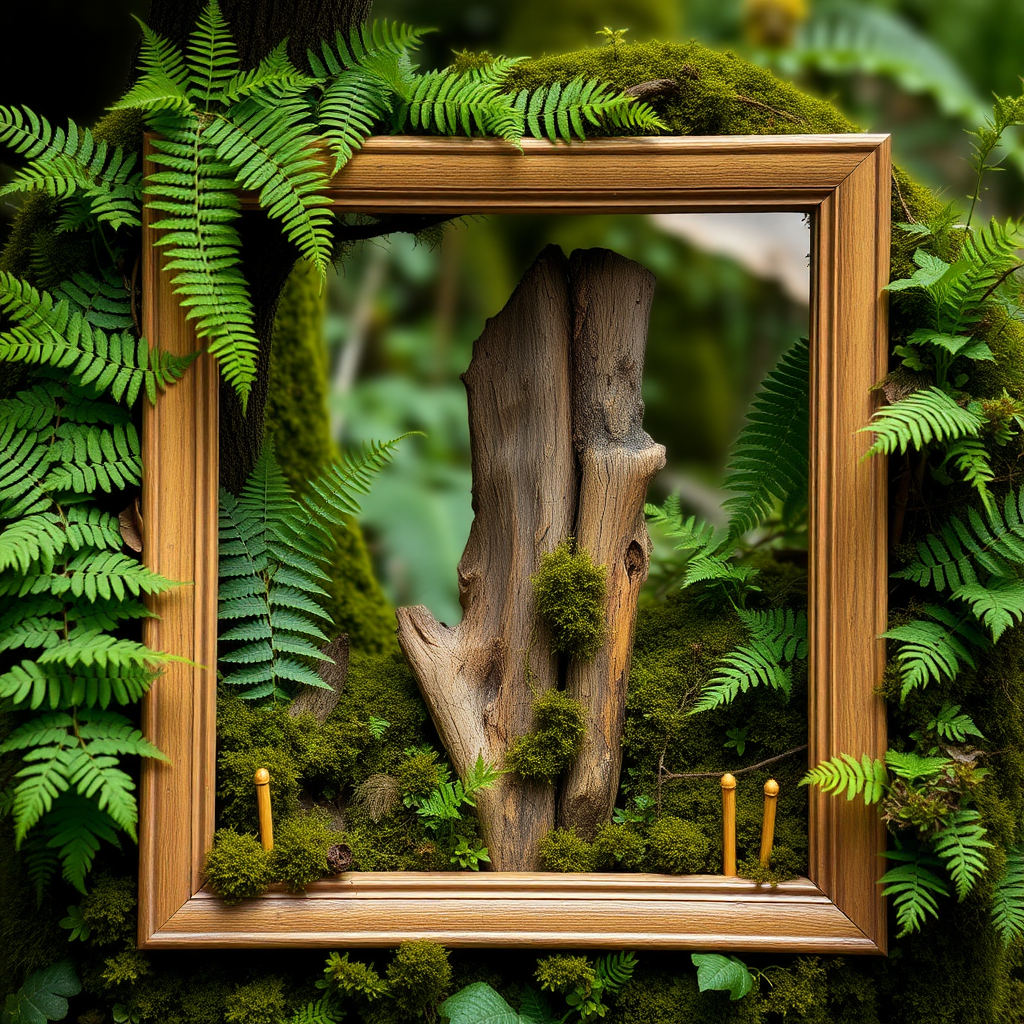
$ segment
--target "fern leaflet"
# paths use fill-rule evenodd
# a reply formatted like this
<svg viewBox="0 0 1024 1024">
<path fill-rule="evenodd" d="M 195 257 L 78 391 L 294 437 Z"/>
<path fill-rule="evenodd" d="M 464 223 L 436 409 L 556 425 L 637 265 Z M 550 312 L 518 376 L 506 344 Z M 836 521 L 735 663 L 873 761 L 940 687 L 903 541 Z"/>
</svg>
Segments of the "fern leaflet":
<svg viewBox="0 0 1024 1024">
<path fill-rule="evenodd" d="M 993 884 L 991 915 L 993 926 L 1006 944 L 1024 937 L 1024 848 L 1018 846 L 1007 850 L 1005 872 Z"/>
<path fill-rule="evenodd" d="M 984 850 L 995 848 L 986 838 L 986 829 L 978 823 L 981 814 L 974 810 L 962 809 L 955 812 L 946 824 L 932 839 L 933 850 L 944 863 L 956 888 L 958 899 L 962 901 L 986 869 L 987 864 Z"/>
<path fill-rule="evenodd" d="M 884 762 L 864 754 L 859 762 L 853 755 L 841 753 L 809 770 L 800 781 L 800 785 L 816 785 L 824 792 L 834 794 L 845 792 L 848 801 L 860 795 L 866 805 L 877 803 L 884 796 L 888 783 L 888 776 Z"/>
<path fill-rule="evenodd" d="M 881 454 L 889 455 L 898 452 L 902 455 L 910 446 L 919 451 L 930 443 L 940 441 L 955 441 L 961 438 L 978 436 L 986 422 L 982 416 L 968 409 L 961 408 L 947 393 L 937 387 L 929 387 L 914 392 L 907 397 L 874 413 L 871 425 L 860 429 L 875 433 L 876 439 L 864 457 Z"/>
<path fill-rule="evenodd" d="M 930 869 L 941 866 L 941 862 L 934 856 L 922 851 L 906 850 L 890 850 L 885 855 L 888 859 L 902 862 L 898 866 L 890 869 L 879 879 L 884 888 L 883 895 L 892 895 L 899 929 L 897 939 L 918 930 L 927 916 L 939 917 L 937 897 L 950 895 L 948 886 Z"/>
</svg>

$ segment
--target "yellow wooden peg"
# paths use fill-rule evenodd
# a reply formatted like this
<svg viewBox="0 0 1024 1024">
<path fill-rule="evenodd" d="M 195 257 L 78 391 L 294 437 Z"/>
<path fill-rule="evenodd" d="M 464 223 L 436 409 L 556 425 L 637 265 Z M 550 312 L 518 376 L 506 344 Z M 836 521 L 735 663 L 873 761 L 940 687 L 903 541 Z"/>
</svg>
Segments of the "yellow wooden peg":
<svg viewBox="0 0 1024 1024">
<path fill-rule="evenodd" d="M 256 790 L 260 837 L 263 848 L 268 851 L 273 850 L 273 827 L 270 792 L 270 775 L 268 769 L 261 768 L 256 771 L 254 778 Z"/>
<path fill-rule="evenodd" d="M 736 876 L 736 779 L 731 773 L 726 773 L 721 778 L 723 813 L 723 874 L 727 876 Z"/>
<path fill-rule="evenodd" d="M 773 846 L 776 813 L 779 790 L 779 784 L 773 779 L 768 779 L 764 786 L 764 802 L 762 836 L 760 855 L 760 863 L 767 867 L 769 863 Z"/>
</svg>

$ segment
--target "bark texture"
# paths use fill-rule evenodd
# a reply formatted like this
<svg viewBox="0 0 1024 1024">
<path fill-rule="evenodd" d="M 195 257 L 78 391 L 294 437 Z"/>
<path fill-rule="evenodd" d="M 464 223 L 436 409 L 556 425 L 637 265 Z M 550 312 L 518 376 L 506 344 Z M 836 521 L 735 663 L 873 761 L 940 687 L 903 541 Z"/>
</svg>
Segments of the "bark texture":
<svg viewBox="0 0 1024 1024">
<path fill-rule="evenodd" d="M 524 277 L 506 307 L 485 326 L 464 379 L 468 394 L 472 455 L 474 523 L 458 572 L 464 620 L 453 628 L 440 623 L 422 606 L 398 609 L 399 640 L 454 767 L 463 777 L 479 756 L 500 767 L 513 740 L 532 731 L 532 700 L 553 687 L 566 687 L 586 708 L 587 736 L 567 779 L 561 820 L 589 832 L 611 816 L 621 763 L 620 742 L 637 595 L 646 573 L 650 547 L 641 513 L 649 477 L 664 463 L 664 450 L 642 431 L 640 389 L 646 326 L 655 279 L 640 266 L 602 249 L 575 253 L 571 265 L 554 246 L 546 248 Z M 537 615 L 531 579 L 544 555 L 572 536 L 608 569 L 605 646 L 588 665 L 560 666 Z M 556 823 L 555 787 L 521 780 L 509 774 L 476 799 L 481 831 L 495 871 L 537 870 L 539 841 Z"/>
</svg>

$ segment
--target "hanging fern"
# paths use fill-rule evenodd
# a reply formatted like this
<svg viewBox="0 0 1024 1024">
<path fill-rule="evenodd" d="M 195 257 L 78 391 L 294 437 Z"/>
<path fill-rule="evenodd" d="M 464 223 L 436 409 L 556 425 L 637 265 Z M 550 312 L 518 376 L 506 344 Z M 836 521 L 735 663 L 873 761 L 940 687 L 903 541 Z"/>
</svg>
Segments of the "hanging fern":
<svg viewBox="0 0 1024 1024">
<path fill-rule="evenodd" d="M 724 509 L 729 516 L 729 538 L 735 541 L 762 523 L 772 512 L 775 500 L 783 501 L 785 508 L 783 518 L 790 523 L 806 510 L 808 477 L 810 360 L 808 342 L 801 338 L 764 379 L 734 447 L 727 471 L 725 487 L 739 493 L 725 502 Z"/>
<path fill-rule="evenodd" d="M 993 848 L 993 844 L 986 839 L 986 830 L 979 822 L 980 815 L 976 810 L 962 809 L 952 814 L 950 821 L 932 838 L 932 847 L 937 856 L 942 860 L 955 886 L 959 901 L 963 900 L 986 870 L 987 863 L 984 851 Z"/>
<path fill-rule="evenodd" d="M 706 711 L 732 702 L 740 692 L 762 685 L 789 693 L 791 686 L 790 663 L 807 657 L 807 622 L 805 613 L 786 609 L 775 609 L 764 612 L 737 611 L 750 633 L 751 641 L 723 657 L 716 669 L 716 673 L 703 689 L 690 714 Z"/>
<path fill-rule="evenodd" d="M 31 161 L 29 165 L 17 173 L 12 182 L 0 189 L 0 195 L 37 190 L 60 200 L 79 193 L 86 201 L 89 214 L 98 222 L 110 224 L 112 228 L 137 227 L 141 224 L 141 175 L 136 169 L 136 155 L 94 139 L 90 131 L 69 121 L 67 131 L 53 128 L 47 121 L 27 108 L 9 108 L 0 106 L 0 142 Z"/>
<path fill-rule="evenodd" d="M 1018 846 L 1007 850 L 1005 872 L 993 883 L 991 918 L 994 927 L 1006 945 L 1024 936 L 1024 848 Z"/>
<path fill-rule="evenodd" d="M 877 803 L 884 796 L 888 782 L 888 775 L 884 763 L 865 754 L 858 760 L 849 754 L 841 753 L 808 770 L 800 781 L 800 785 L 816 784 L 823 792 L 834 794 L 845 792 L 848 801 L 862 795 L 865 805 Z"/>
<path fill-rule="evenodd" d="M 955 743 L 965 743 L 969 736 L 985 739 L 971 717 L 965 713 L 961 713 L 960 705 L 944 704 L 935 717 L 928 722 L 927 728 L 938 735 L 941 739 Z"/>
<path fill-rule="evenodd" d="M 919 450 L 934 442 L 953 441 L 965 437 L 977 437 L 985 424 L 984 418 L 977 413 L 961 407 L 945 392 L 937 387 L 929 387 L 914 392 L 906 398 L 880 409 L 873 415 L 871 425 L 860 429 L 876 434 L 876 440 L 864 456 L 902 454 L 910 447 Z"/>
<path fill-rule="evenodd" d="M 316 645 L 327 640 L 319 624 L 328 621 L 320 599 L 327 596 L 318 581 L 327 580 L 323 567 L 335 543 L 330 529 L 358 511 L 355 495 L 367 491 L 371 476 L 389 462 L 397 440 L 373 447 L 361 457 L 348 456 L 311 483 L 309 496 L 296 500 L 274 458 L 273 445 L 267 442 L 238 499 L 223 489 L 221 493 L 219 618 L 234 623 L 219 636 L 230 649 L 220 654 L 224 685 L 240 687 L 239 695 L 247 699 L 286 696 L 298 684 L 327 687 L 310 664 L 330 660 Z"/>
<path fill-rule="evenodd" d="M 937 917 L 939 912 L 937 897 L 950 895 L 947 884 L 930 869 L 941 867 L 941 861 L 933 855 L 922 850 L 889 850 L 885 855 L 888 859 L 900 862 L 898 866 L 887 870 L 879 882 L 884 886 L 883 895 L 892 896 L 899 930 L 896 938 L 901 938 L 919 929 L 928 916 Z"/>
<path fill-rule="evenodd" d="M 900 641 L 895 657 L 899 664 L 902 683 L 901 695 L 904 699 L 911 690 L 924 687 L 930 682 L 939 682 L 955 678 L 962 664 L 975 668 L 975 662 L 969 646 L 987 647 L 986 638 L 969 623 L 943 606 L 927 605 L 923 610 L 933 620 L 915 620 L 881 634 L 884 638 Z"/>
</svg>

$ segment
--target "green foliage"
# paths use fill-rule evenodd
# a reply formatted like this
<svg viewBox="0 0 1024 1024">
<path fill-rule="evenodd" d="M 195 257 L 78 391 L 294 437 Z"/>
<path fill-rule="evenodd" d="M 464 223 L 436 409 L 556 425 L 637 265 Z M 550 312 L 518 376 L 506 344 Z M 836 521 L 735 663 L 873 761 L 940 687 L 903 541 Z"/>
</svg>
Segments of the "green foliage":
<svg viewBox="0 0 1024 1024">
<path fill-rule="evenodd" d="M 953 441 L 979 435 L 985 422 L 981 415 L 961 406 L 944 391 L 937 387 L 928 387 L 915 391 L 906 398 L 880 409 L 873 415 L 871 425 L 860 429 L 875 433 L 876 439 L 865 455 L 905 453 L 909 447 L 920 450 L 933 442 Z"/>
<path fill-rule="evenodd" d="M 984 740 L 984 737 L 969 715 L 960 712 L 960 705 L 944 704 L 937 714 L 927 723 L 927 728 L 938 735 L 940 739 L 956 743 L 965 743 L 968 736 L 974 736 Z"/>
<path fill-rule="evenodd" d="M 81 985 L 70 961 L 63 961 L 46 968 L 32 973 L 17 992 L 7 996 L 4 1008 L 0 1018 L 3 1024 L 43 1024 L 47 1021 L 62 1020 L 66 1017 L 69 1008 L 68 999 L 81 991 Z"/>
<path fill-rule="evenodd" d="M 338 995 L 358 995 L 370 1001 L 378 999 L 388 994 L 389 988 L 372 967 L 357 961 L 350 961 L 348 952 L 342 955 L 332 951 L 328 956 L 324 970 L 324 979 L 319 985 Z"/>
<path fill-rule="evenodd" d="M 220 635 L 220 642 L 233 646 L 220 655 L 224 685 L 241 687 L 240 695 L 247 699 L 285 696 L 298 684 L 328 687 L 309 664 L 331 660 L 313 642 L 327 639 L 317 622 L 327 621 L 322 606 L 326 593 L 320 583 L 327 580 L 325 564 L 335 545 L 328 527 L 342 524 L 345 517 L 358 509 L 354 494 L 365 492 L 370 475 L 388 462 L 397 441 L 373 446 L 360 457 L 347 457 L 311 483 L 309 495 L 295 499 L 274 457 L 273 446 L 267 442 L 239 497 L 221 490 L 219 619 L 235 623 Z"/>
<path fill-rule="evenodd" d="M 449 1019 L 449 1024 L 543 1024 L 551 1018 L 536 1017 L 518 1013 L 486 982 L 478 981 L 467 986 L 448 998 L 440 1007 L 440 1012 Z"/>
<path fill-rule="evenodd" d="M 535 698 L 533 705 L 535 728 L 531 734 L 516 739 L 506 754 L 505 769 L 525 779 L 553 783 L 569 765 L 579 749 L 584 733 L 583 707 L 563 691 L 552 689 Z"/>
<path fill-rule="evenodd" d="M 479 754 L 477 760 L 467 773 L 465 781 L 457 779 L 453 782 L 445 776 L 437 786 L 422 798 L 407 794 L 406 805 L 413 806 L 427 829 L 433 832 L 445 831 L 450 835 L 454 835 L 454 824 L 461 819 L 463 807 L 475 807 L 475 794 L 493 785 L 504 772 L 482 760 L 483 756 Z"/>
<path fill-rule="evenodd" d="M 344 1011 L 337 1006 L 334 998 L 328 994 L 314 1001 L 307 1003 L 285 1020 L 285 1024 L 340 1024 L 344 1017 Z"/>
<path fill-rule="evenodd" d="M 931 870 L 942 865 L 938 858 L 920 850 L 898 849 L 887 851 L 886 858 L 900 862 L 897 866 L 886 871 L 880 880 L 884 895 L 892 896 L 899 930 L 898 939 L 920 928 L 927 916 L 939 917 L 937 897 L 950 895 L 947 884 Z"/>
<path fill-rule="evenodd" d="M 845 791 L 847 800 L 851 800 L 860 795 L 866 804 L 878 803 L 885 794 L 889 778 L 884 763 L 865 754 L 859 762 L 853 755 L 841 753 L 809 770 L 801 781 L 801 785 L 813 784 L 819 787 L 823 792 L 837 794 Z"/>
<path fill-rule="evenodd" d="M 87 931 L 90 942 L 96 946 L 109 946 L 134 942 L 137 926 L 137 888 L 134 877 L 118 877 L 102 874 L 93 881 L 78 910 L 78 927 L 80 931 Z M 75 908 L 69 908 L 70 914 Z"/>
<path fill-rule="evenodd" d="M 739 493 L 727 500 L 723 507 L 729 518 L 729 540 L 735 541 L 765 521 L 773 511 L 776 499 L 783 503 L 783 520 L 793 525 L 806 514 L 808 470 L 810 359 L 807 339 L 800 339 L 768 374 L 753 401 L 745 423 L 733 447 L 725 481 L 725 488 Z"/>
<path fill-rule="evenodd" d="M 1006 854 L 1006 865 L 1003 873 L 993 884 L 991 917 L 994 928 L 1007 945 L 1024 936 L 1024 851 L 1018 846 L 1008 850 Z"/>
<path fill-rule="evenodd" d="M 58 229 L 69 227 L 66 214 L 74 211 L 69 197 L 81 197 L 90 217 L 115 229 L 140 226 L 141 175 L 136 168 L 137 156 L 102 140 L 96 140 L 90 130 L 69 121 L 67 131 L 53 128 L 47 121 L 27 108 L 0 107 L 0 141 L 31 162 L 15 175 L 14 179 L 0 190 L 0 195 L 37 191 L 64 201 L 65 214 Z"/>
<path fill-rule="evenodd" d="M 545 870 L 561 872 L 588 872 L 594 870 L 594 853 L 590 844 L 576 834 L 574 829 L 556 828 L 545 835 L 539 842 L 539 857 Z"/>
<path fill-rule="evenodd" d="M 747 995 L 753 987 L 753 977 L 744 963 L 736 957 L 717 954 L 696 954 L 691 954 L 691 961 L 697 968 L 698 987 L 700 991 L 728 991 L 730 1000 L 738 1000 Z"/>
<path fill-rule="evenodd" d="M 570 1011 L 563 1020 L 575 1014 L 583 1022 L 605 1017 L 610 1009 L 604 1002 L 605 995 L 617 993 L 632 977 L 636 964 L 635 956 L 630 951 L 604 955 L 593 964 L 586 957 L 556 955 L 539 960 L 534 976 L 540 982 L 542 990 L 563 993 Z"/>
<path fill-rule="evenodd" d="M 598 827 L 592 847 L 595 865 L 598 870 L 618 869 L 631 870 L 642 870 L 647 847 L 644 838 L 626 824 L 606 822 Z"/>
<path fill-rule="evenodd" d="M 476 839 L 470 840 L 463 836 L 456 836 L 457 843 L 450 856 L 450 862 L 464 869 L 479 871 L 481 863 L 490 863 L 489 851 Z"/>
<path fill-rule="evenodd" d="M 290 892 L 302 892 L 310 884 L 328 874 L 327 853 L 330 846 L 344 841 L 344 835 L 331 828 L 329 816 L 326 812 L 316 810 L 290 816 L 275 828 L 274 847 L 270 859 L 270 869 L 273 879 L 284 883 Z"/>
<path fill-rule="evenodd" d="M 652 870 L 672 874 L 699 874 L 706 868 L 711 848 L 708 838 L 697 824 L 666 814 L 654 822 L 648 833 L 648 864 Z"/>
<path fill-rule="evenodd" d="M 926 686 L 930 682 L 941 682 L 955 677 L 963 664 L 974 667 L 975 661 L 968 644 L 980 647 L 986 647 L 986 639 L 971 624 L 944 607 L 936 605 L 927 605 L 922 609 L 933 621 L 915 620 L 881 634 L 885 638 L 901 641 L 895 656 L 900 668 L 902 684 L 901 693 L 904 698 L 913 689 Z"/>
<path fill-rule="evenodd" d="M 435 942 L 423 940 L 402 943 L 387 968 L 386 976 L 390 994 L 404 1021 L 425 1018 L 434 1021 L 438 1007 L 451 984 L 452 970 L 447 949 Z"/>
<path fill-rule="evenodd" d="M 205 869 L 206 879 L 212 890 L 229 905 L 237 904 L 243 900 L 261 895 L 269 885 L 272 877 L 269 852 L 265 851 L 257 838 L 250 834 L 240 834 L 232 828 L 222 828 L 215 833 L 213 846 L 206 856 Z"/>
<path fill-rule="evenodd" d="M 769 686 L 788 695 L 792 685 L 790 663 L 805 659 L 807 654 L 807 621 L 805 612 L 782 609 L 757 612 L 738 609 L 737 613 L 750 632 L 750 641 L 725 656 L 720 663 L 715 674 L 704 688 L 691 713 L 707 711 L 733 701 L 738 694 L 760 685 Z"/>
<path fill-rule="evenodd" d="M 932 842 L 932 849 L 943 862 L 955 886 L 958 898 L 963 900 L 987 869 L 986 857 L 983 851 L 993 849 L 993 844 L 985 838 L 986 830 L 979 822 L 980 814 L 974 810 L 963 809 L 952 814 L 947 823 L 935 836 Z"/>
<path fill-rule="evenodd" d="M 283 979 L 276 976 L 268 976 L 236 987 L 225 1001 L 224 1020 L 226 1024 L 278 1024 L 283 1019 L 286 1004 Z"/>
<path fill-rule="evenodd" d="M 604 600 L 606 591 L 607 567 L 595 565 L 588 552 L 577 548 L 571 539 L 558 545 L 555 550 L 542 555 L 539 568 L 531 578 L 536 599 L 537 614 L 549 628 L 552 650 L 569 655 L 579 660 L 588 660 L 597 653 L 604 641 Z"/>
</svg>

